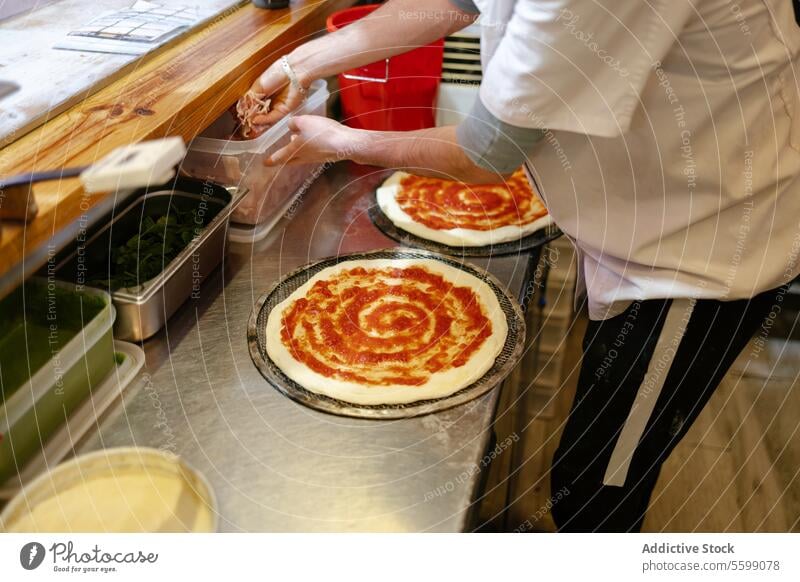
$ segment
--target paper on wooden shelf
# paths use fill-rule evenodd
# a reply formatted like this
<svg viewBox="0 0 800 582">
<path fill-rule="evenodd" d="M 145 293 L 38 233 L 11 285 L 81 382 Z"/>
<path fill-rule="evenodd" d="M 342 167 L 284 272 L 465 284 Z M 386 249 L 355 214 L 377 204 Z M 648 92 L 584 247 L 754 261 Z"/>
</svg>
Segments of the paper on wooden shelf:
<svg viewBox="0 0 800 582">
<path fill-rule="evenodd" d="M 53 48 L 60 49 L 118 54 L 139 55 L 149 52 L 205 18 L 195 6 L 170 6 L 138 0 L 129 8 L 116 11 L 93 19 L 83 26 L 68 33 L 67 37 L 56 44 Z"/>
</svg>

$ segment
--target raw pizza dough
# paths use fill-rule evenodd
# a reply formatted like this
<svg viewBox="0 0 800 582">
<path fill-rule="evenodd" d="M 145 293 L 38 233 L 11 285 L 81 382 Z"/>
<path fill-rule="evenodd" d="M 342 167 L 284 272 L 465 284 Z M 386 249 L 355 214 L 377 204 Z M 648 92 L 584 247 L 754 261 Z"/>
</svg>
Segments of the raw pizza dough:
<svg viewBox="0 0 800 582">
<path fill-rule="evenodd" d="M 402 183 L 406 178 L 419 178 L 398 170 L 388 178 L 377 191 L 377 201 L 381 210 L 397 227 L 422 238 L 454 247 L 475 247 L 493 245 L 518 240 L 553 223 L 549 214 L 541 215 L 546 209 L 531 188 L 521 168 L 508 181 L 510 185 L 522 184 L 531 195 L 530 221 L 526 223 L 527 215 L 519 216 L 526 211 L 510 194 L 503 184 L 474 186 L 436 179 L 420 179 L 448 186 L 458 185 L 461 208 L 431 202 L 427 210 L 433 215 L 433 220 L 446 228 L 435 228 L 419 221 L 407 213 L 396 198 L 405 190 Z M 520 223 L 493 227 L 492 223 L 503 212 L 510 213 L 512 220 Z M 468 221 L 478 222 L 479 228 L 469 228 L 458 225 Z"/>
<path fill-rule="evenodd" d="M 446 397 L 476 382 L 492 367 L 506 340 L 508 329 L 505 315 L 492 289 L 473 275 L 435 260 L 423 259 L 377 259 L 346 261 L 322 270 L 275 307 L 269 315 L 266 328 L 266 347 L 269 357 L 290 378 L 308 390 L 350 403 L 365 405 L 398 404 Z"/>
</svg>

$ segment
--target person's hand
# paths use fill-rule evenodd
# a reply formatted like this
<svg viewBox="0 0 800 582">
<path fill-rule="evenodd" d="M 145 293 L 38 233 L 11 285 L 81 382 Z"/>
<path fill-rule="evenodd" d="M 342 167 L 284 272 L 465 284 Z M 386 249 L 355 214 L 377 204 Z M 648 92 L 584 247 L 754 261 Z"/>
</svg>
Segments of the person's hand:
<svg viewBox="0 0 800 582">
<path fill-rule="evenodd" d="M 253 125 L 264 127 L 269 127 L 296 109 L 303 101 L 305 97 L 298 89 L 292 86 L 279 60 L 267 68 L 251 87 L 251 91 L 260 96 L 271 99 L 269 112 L 263 115 L 255 115 L 252 120 Z M 304 79 L 295 66 L 295 71 L 303 87 L 307 90 L 310 82 Z M 293 65 L 289 56 L 289 63 Z"/>
<path fill-rule="evenodd" d="M 318 163 L 351 159 L 359 153 L 363 147 L 359 131 L 343 125 L 329 118 L 311 115 L 305 115 L 292 118 L 288 124 L 292 134 L 290 143 L 285 146 L 264 161 L 265 165 L 272 166 L 285 164 L 304 163 Z"/>
</svg>

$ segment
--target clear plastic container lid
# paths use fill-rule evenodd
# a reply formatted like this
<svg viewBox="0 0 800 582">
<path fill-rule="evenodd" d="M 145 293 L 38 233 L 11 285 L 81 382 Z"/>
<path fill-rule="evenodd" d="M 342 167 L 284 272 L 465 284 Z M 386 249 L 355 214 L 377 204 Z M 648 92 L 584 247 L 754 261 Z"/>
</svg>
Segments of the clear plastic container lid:
<svg viewBox="0 0 800 582">
<path fill-rule="evenodd" d="M 308 99 L 295 111 L 283 118 L 268 130 L 253 140 L 241 140 L 221 139 L 199 136 L 193 139 L 189 145 L 190 150 L 206 153 L 211 153 L 223 155 L 262 154 L 266 152 L 289 131 L 288 126 L 289 121 L 292 117 L 313 111 L 326 102 L 329 96 L 329 92 L 325 80 L 320 79 L 313 82 L 310 87 Z"/>
</svg>

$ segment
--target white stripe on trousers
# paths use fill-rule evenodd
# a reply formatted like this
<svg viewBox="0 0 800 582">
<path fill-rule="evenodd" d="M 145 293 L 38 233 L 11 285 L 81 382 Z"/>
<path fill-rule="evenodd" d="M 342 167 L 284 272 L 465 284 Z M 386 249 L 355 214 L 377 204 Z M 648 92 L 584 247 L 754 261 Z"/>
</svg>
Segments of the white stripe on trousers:
<svg viewBox="0 0 800 582">
<path fill-rule="evenodd" d="M 650 361 L 643 381 L 638 391 L 611 455 L 603 480 L 603 485 L 620 487 L 624 485 L 632 458 L 651 416 L 685 332 L 696 303 L 696 299 L 673 299 Z"/>
</svg>

